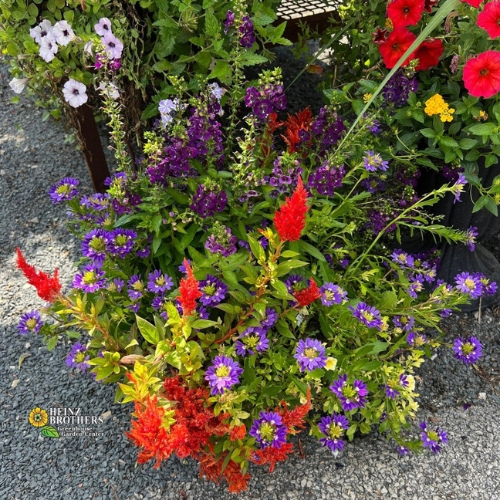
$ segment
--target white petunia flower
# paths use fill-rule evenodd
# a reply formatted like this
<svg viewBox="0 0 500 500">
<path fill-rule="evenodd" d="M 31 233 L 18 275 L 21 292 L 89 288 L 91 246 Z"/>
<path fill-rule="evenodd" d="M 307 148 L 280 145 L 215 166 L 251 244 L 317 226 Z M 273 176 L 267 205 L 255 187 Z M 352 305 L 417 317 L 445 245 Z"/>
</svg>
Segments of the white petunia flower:
<svg viewBox="0 0 500 500">
<path fill-rule="evenodd" d="M 46 62 L 50 62 L 54 59 L 55 55 L 58 51 L 58 46 L 55 40 L 52 36 L 53 35 L 49 35 L 42 38 L 40 45 L 39 54 Z"/>
<path fill-rule="evenodd" d="M 101 82 L 98 87 L 98 91 L 99 90 L 109 97 L 115 100 L 119 98 L 120 96 L 119 91 L 116 85 L 110 82 L 107 86 L 104 82 Z"/>
<path fill-rule="evenodd" d="M 85 53 L 91 56 L 93 55 L 93 48 L 94 44 L 92 40 L 90 40 L 85 44 L 83 49 Z"/>
<path fill-rule="evenodd" d="M 88 98 L 86 91 L 86 86 L 82 83 L 70 78 L 63 86 L 63 92 L 65 100 L 73 107 L 78 107 L 82 105 L 87 102 Z"/>
<path fill-rule="evenodd" d="M 71 27 L 67 21 L 63 20 L 57 22 L 54 26 L 52 31 L 52 35 L 53 35 L 58 45 L 63 46 L 68 45 L 71 41 L 75 39 L 75 35 Z"/>
<path fill-rule="evenodd" d="M 95 30 L 98 35 L 103 36 L 107 34 L 107 33 L 112 34 L 111 23 L 111 21 L 107 18 L 101 18 L 97 24 L 93 26 Z"/>
<path fill-rule="evenodd" d="M 48 20 L 43 20 L 40 24 L 35 27 L 30 29 L 30 35 L 40 46 L 42 39 L 51 34 L 53 28 L 51 22 Z"/>
<path fill-rule="evenodd" d="M 18 94 L 22 93 L 29 79 L 27 78 L 23 78 L 21 79 L 17 78 L 13 78 L 9 83 L 9 85 L 14 92 Z"/>
<path fill-rule="evenodd" d="M 120 59 L 123 49 L 123 45 L 121 41 L 110 32 L 103 36 L 101 40 L 108 55 L 112 59 Z"/>
</svg>

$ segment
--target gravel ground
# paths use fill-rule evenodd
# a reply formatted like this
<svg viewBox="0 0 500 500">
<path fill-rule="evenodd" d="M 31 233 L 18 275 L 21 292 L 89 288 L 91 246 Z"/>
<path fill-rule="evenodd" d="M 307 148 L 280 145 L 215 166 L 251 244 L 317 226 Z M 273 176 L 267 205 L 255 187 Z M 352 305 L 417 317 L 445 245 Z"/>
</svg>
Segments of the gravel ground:
<svg viewBox="0 0 500 500">
<path fill-rule="evenodd" d="M 64 131 L 60 125 L 41 121 L 41 112 L 25 99 L 21 105 L 11 105 L 10 75 L 0 62 L 0 336 L 2 359 L 0 366 L 0 499 L 10 500 L 103 499 L 176 499 L 203 500 L 233 498 L 223 485 L 214 485 L 198 478 L 197 467 L 192 461 L 169 460 L 156 470 L 150 464 L 135 466 L 137 451 L 123 433 L 129 428 L 130 407 L 113 404 L 113 388 L 95 383 L 90 377 L 72 375 L 63 363 L 69 345 L 60 345 L 50 353 L 37 337 L 21 337 L 16 333 L 21 313 L 40 307 L 42 303 L 15 267 L 14 250 L 21 246 L 29 262 L 50 273 L 57 266 L 67 285 L 75 270 L 72 264 L 78 253 L 78 247 L 66 227 L 63 209 L 52 205 L 46 193 L 52 183 L 69 174 L 81 180 L 84 190 L 90 191 L 90 184 L 82 157 L 73 145 L 64 144 Z M 308 436 L 302 437 L 305 460 L 296 455 L 270 475 L 265 469 L 253 467 L 249 491 L 241 494 L 240 499 L 363 499 L 393 498 L 402 500 L 479 499 L 490 500 L 498 497 L 500 489 L 500 389 L 500 308 L 493 307 L 482 312 L 481 323 L 474 314 L 453 315 L 444 325 L 449 341 L 459 335 L 476 334 L 484 344 L 485 356 L 477 368 L 468 367 L 454 360 L 449 349 L 440 348 L 434 360 L 426 363 L 420 372 L 419 390 L 421 396 L 418 422 L 425 419 L 447 430 L 450 443 L 441 454 L 399 457 L 391 443 L 376 434 L 357 439 L 335 458 Z M 101 436 L 44 438 L 26 419 L 34 406 L 45 408 L 81 408 L 82 415 L 103 416 L 104 422 L 94 428 Z M 19 358 L 29 353 L 20 367 Z"/>
</svg>

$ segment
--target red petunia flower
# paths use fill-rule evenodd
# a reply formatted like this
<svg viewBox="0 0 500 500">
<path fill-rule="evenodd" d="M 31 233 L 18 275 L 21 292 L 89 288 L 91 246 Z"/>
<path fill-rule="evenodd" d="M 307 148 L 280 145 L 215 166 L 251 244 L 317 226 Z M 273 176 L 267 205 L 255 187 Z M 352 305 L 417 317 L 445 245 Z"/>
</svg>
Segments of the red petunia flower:
<svg viewBox="0 0 500 500">
<path fill-rule="evenodd" d="M 36 289 L 39 297 L 46 301 L 53 302 L 62 288 L 58 278 L 58 269 L 55 269 L 54 274 L 52 277 L 42 271 L 38 271 L 32 266 L 27 263 L 19 248 L 16 249 L 17 255 L 17 266 L 23 273 L 27 279 L 29 284 L 33 285 Z"/>
<path fill-rule="evenodd" d="M 438 4 L 438 0 L 425 0 L 424 10 L 429 13 L 433 12 L 432 11 L 432 8 Z"/>
<path fill-rule="evenodd" d="M 466 3 L 472 6 L 473 7 L 478 8 L 483 1 L 484 0 L 460 0 L 464 3 Z"/>
<path fill-rule="evenodd" d="M 385 65 L 389 69 L 393 68 L 401 57 L 416 39 L 416 35 L 412 33 L 407 29 L 402 27 L 393 30 L 389 35 L 386 41 L 378 46 Z M 414 57 L 412 53 L 404 62 L 401 66 L 406 66 Z"/>
<path fill-rule="evenodd" d="M 306 213 L 308 209 L 306 202 L 307 198 L 307 193 L 303 186 L 302 180 L 299 176 L 297 186 L 290 199 L 287 197 L 285 202 L 275 214 L 274 220 L 274 224 L 279 235 L 282 241 L 295 241 L 299 239 L 305 226 Z"/>
<path fill-rule="evenodd" d="M 465 87 L 472 96 L 488 98 L 500 92 L 500 52 L 491 50 L 485 52 L 474 58 L 468 60 L 464 66 L 463 75 L 463 79 Z"/>
<path fill-rule="evenodd" d="M 478 16 L 477 21 L 477 25 L 485 30 L 491 38 L 496 38 L 500 36 L 500 1 L 493 1 L 487 4 L 486 4 L 482 12 Z"/>
<path fill-rule="evenodd" d="M 295 292 L 294 296 L 297 301 L 299 306 L 302 307 L 306 306 L 310 304 L 321 297 L 321 293 L 318 288 L 316 283 L 311 277 L 309 287 L 305 289 Z"/>
<path fill-rule="evenodd" d="M 180 282 L 180 295 L 177 299 L 181 305 L 185 316 L 190 315 L 196 308 L 196 299 L 202 296 L 202 292 L 199 289 L 198 283 L 194 276 L 191 268 L 186 258 L 183 263 L 186 270 L 187 278 L 182 278 Z"/>
<path fill-rule="evenodd" d="M 377 45 L 378 45 L 385 42 L 387 38 L 387 34 L 388 30 L 386 29 L 382 29 L 379 27 L 377 27 L 375 32 L 372 35 L 373 43 Z"/>
<path fill-rule="evenodd" d="M 415 69 L 418 71 L 425 70 L 433 66 L 437 65 L 442 54 L 444 49 L 443 45 L 442 40 L 436 39 L 428 39 L 423 42 L 418 48 L 414 54 L 413 58 L 419 60 L 418 64 Z"/>
<path fill-rule="evenodd" d="M 387 14 L 393 24 L 394 28 L 403 27 L 411 25 L 416 25 L 420 20 L 424 11 L 425 1 L 423 0 L 394 0 L 387 6 Z"/>
</svg>

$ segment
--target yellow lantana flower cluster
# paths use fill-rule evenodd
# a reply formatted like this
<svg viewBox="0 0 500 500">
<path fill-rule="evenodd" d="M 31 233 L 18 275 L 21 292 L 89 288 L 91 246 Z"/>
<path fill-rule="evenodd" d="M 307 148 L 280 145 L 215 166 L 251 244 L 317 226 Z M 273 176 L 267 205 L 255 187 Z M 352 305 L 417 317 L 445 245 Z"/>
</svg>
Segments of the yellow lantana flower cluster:
<svg viewBox="0 0 500 500">
<path fill-rule="evenodd" d="M 425 107 L 424 111 L 428 116 L 439 115 L 442 122 L 451 122 L 453 118 L 454 108 L 450 108 L 448 104 L 444 100 L 440 94 L 436 94 L 425 102 Z"/>
</svg>

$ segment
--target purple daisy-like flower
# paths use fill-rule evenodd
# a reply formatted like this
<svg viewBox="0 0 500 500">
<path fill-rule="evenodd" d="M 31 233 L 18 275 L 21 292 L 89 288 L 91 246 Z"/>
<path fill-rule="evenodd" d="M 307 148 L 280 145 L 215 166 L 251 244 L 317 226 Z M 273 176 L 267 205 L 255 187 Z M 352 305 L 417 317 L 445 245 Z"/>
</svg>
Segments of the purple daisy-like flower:
<svg viewBox="0 0 500 500">
<path fill-rule="evenodd" d="M 410 285 L 407 290 L 408 295 L 413 298 L 418 298 L 418 293 L 422 292 L 424 288 L 424 283 L 425 279 L 423 275 L 419 274 L 410 278 Z"/>
<path fill-rule="evenodd" d="M 483 289 L 480 278 L 477 277 L 465 271 L 459 274 L 455 278 L 456 288 L 463 293 L 469 294 L 471 298 L 476 299 L 482 295 Z"/>
<path fill-rule="evenodd" d="M 150 254 L 151 250 L 149 246 L 144 247 L 146 248 L 141 249 L 136 252 L 136 256 L 140 258 L 147 258 Z"/>
<path fill-rule="evenodd" d="M 330 283 L 324 283 L 320 290 L 321 295 L 322 293 L 321 300 L 322 304 L 326 306 L 330 306 L 336 304 L 342 304 L 347 298 L 347 292 L 337 285 Z"/>
<path fill-rule="evenodd" d="M 477 227 L 474 227 L 470 226 L 466 233 L 467 239 L 465 243 L 469 250 L 472 252 L 475 250 L 476 238 L 478 236 L 478 232 Z"/>
<path fill-rule="evenodd" d="M 106 231 L 98 228 L 91 231 L 85 235 L 81 246 L 83 255 L 90 258 L 96 262 L 101 263 L 105 260 L 106 256 L 106 250 L 108 235 L 109 233 Z"/>
<path fill-rule="evenodd" d="M 273 327 L 276 323 L 278 319 L 278 312 L 271 308 L 266 308 L 265 314 L 266 314 L 265 318 L 261 322 L 261 326 L 267 330 Z"/>
<path fill-rule="evenodd" d="M 399 378 L 399 382 L 402 388 L 403 387 L 405 389 L 409 387 L 409 383 L 407 375 L 403 374 L 401 374 Z"/>
<path fill-rule="evenodd" d="M 445 431 L 438 428 L 434 430 L 429 430 L 426 422 L 425 421 L 420 424 L 420 428 L 422 429 L 421 437 L 423 446 L 425 447 L 429 447 L 434 454 L 438 453 L 448 442 L 447 435 Z"/>
<path fill-rule="evenodd" d="M 110 196 L 108 193 L 95 193 L 89 196 L 83 196 L 80 201 L 80 204 L 85 207 L 91 209 L 98 211 L 103 211 L 109 208 Z"/>
<path fill-rule="evenodd" d="M 301 371 L 311 371 L 315 369 L 325 367 L 327 358 L 325 352 L 325 348 L 319 340 L 308 338 L 304 340 L 300 340 L 296 347 L 294 357 L 298 363 Z"/>
<path fill-rule="evenodd" d="M 366 170 L 372 172 L 378 170 L 384 171 L 388 169 L 388 161 L 383 160 L 383 159 L 379 153 L 375 153 L 372 149 L 371 151 L 367 151 L 363 159 L 363 165 Z"/>
<path fill-rule="evenodd" d="M 349 428 L 349 421 L 345 416 L 335 413 L 330 416 L 322 417 L 318 425 L 319 430 L 327 437 L 319 440 L 322 446 L 329 448 L 333 452 L 340 451 L 344 448 L 345 442 L 342 438 L 344 435 L 344 431 Z"/>
<path fill-rule="evenodd" d="M 458 174 L 458 178 L 454 185 L 452 186 L 453 192 L 455 196 L 453 203 L 456 203 L 457 201 L 461 201 L 460 198 L 461 193 L 464 191 L 464 187 L 467 183 L 467 181 L 464 175 L 461 172 Z"/>
<path fill-rule="evenodd" d="M 163 274 L 160 270 L 156 270 L 148 275 L 148 281 L 147 290 L 154 293 L 159 293 L 164 292 L 171 289 L 174 284 L 172 278 L 165 274 Z"/>
<path fill-rule="evenodd" d="M 68 201 L 73 199 L 79 194 L 76 188 L 80 181 L 74 178 L 67 177 L 62 179 L 51 187 L 49 191 L 49 195 L 52 200 L 54 204 L 63 201 Z"/>
<path fill-rule="evenodd" d="M 453 347 L 455 354 L 455 358 L 456 358 L 462 361 L 466 364 L 473 364 L 477 362 L 482 355 L 482 346 L 479 340 L 475 337 L 471 336 L 470 338 L 466 339 L 459 338 L 455 339 Z"/>
<path fill-rule="evenodd" d="M 123 229 L 119 228 L 114 230 L 110 233 L 107 248 L 108 251 L 111 255 L 123 258 L 132 251 L 137 235 L 135 231 L 128 229 Z"/>
<path fill-rule="evenodd" d="M 410 316 L 396 316 L 393 318 L 393 322 L 394 326 L 408 332 L 412 330 L 414 326 L 415 322 L 415 321 L 414 317 Z"/>
<path fill-rule="evenodd" d="M 422 334 L 418 332 L 412 331 L 407 334 L 406 342 L 411 346 L 421 346 L 428 343 L 428 341 L 427 337 L 423 334 Z"/>
<path fill-rule="evenodd" d="M 113 278 L 112 284 L 114 288 L 117 292 L 120 292 L 123 288 L 125 284 L 123 280 L 119 278 L 115 278 L 114 280 Z"/>
<path fill-rule="evenodd" d="M 76 288 L 80 289 L 87 293 L 92 293 L 97 291 L 106 287 L 106 283 L 105 272 L 96 265 L 93 264 L 91 265 L 84 266 L 83 270 L 82 270 L 75 275 L 72 286 Z"/>
<path fill-rule="evenodd" d="M 413 268 L 414 264 L 414 258 L 406 252 L 400 249 L 395 249 L 391 255 L 391 257 L 392 261 L 402 267 L 408 267 Z"/>
<path fill-rule="evenodd" d="M 495 294 L 497 290 L 497 286 L 496 282 L 490 282 L 490 280 L 485 277 L 482 273 L 474 273 L 474 275 L 480 282 L 482 287 L 482 291 L 481 295 L 493 295 Z"/>
<path fill-rule="evenodd" d="M 406 447 L 402 445 L 397 445 L 396 449 L 401 456 L 405 456 L 411 453 L 411 451 Z"/>
<path fill-rule="evenodd" d="M 200 297 L 200 301 L 203 305 L 208 306 L 213 306 L 217 305 L 223 301 L 227 295 L 228 289 L 227 285 L 213 275 L 207 275 L 205 280 L 199 281 L 199 288 L 203 295 Z"/>
<path fill-rule="evenodd" d="M 206 370 L 205 378 L 210 386 L 212 395 L 222 394 L 236 384 L 239 383 L 239 377 L 243 372 L 243 370 L 238 363 L 232 359 L 223 355 L 215 357 L 212 365 Z"/>
<path fill-rule="evenodd" d="M 280 448 L 286 442 L 287 428 L 283 423 L 282 418 L 278 413 L 269 411 L 260 411 L 258 419 L 255 419 L 249 432 L 250 435 L 256 439 L 256 441 L 261 449 L 269 447 L 276 448 Z"/>
<path fill-rule="evenodd" d="M 286 286 L 289 293 L 293 295 L 295 291 L 297 291 L 303 289 L 305 285 L 305 280 L 303 276 L 299 275 L 291 275 L 283 282 Z"/>
<path fill-rule="evenodd" d="M 144 291 L 144 285 L 142 281 L 140 276 L 136 274 L 132 276 L 129 280 L 127 284 L 129 288 L 127 291 L 128 295 L 131 300 L 136 300 L 140 299 L 143 295 Z"/>
<path fill-rule="evenodd" d="M 365 302 L 361 302 L 354 306 L 349 306 L 353 316 L 359 320 L 363 324 L 370 328 L 376 328 L 380 330 L 382 326 L 382 319 L 378 310 L 374 307 L 368 306 Z"/>
<path fill-rule="evenodd" d="M 87 350 L 85 346 L 77 342 L 72 347 L 66 358 L 66 365 L 77 370 L 85 373 L 90 367 L 89 361 L 90 357 L 87 353 Z"/>
<path fill-rule="evenodd" d="M 388 398 L 395 399 L 400 395 L 400 392 L 395 389 L 389 385 L 386 384 L 384 387 L 385 389 L 385 393 Z"/>
<path fill-rule="evenodd" d="M 339 397 L 344 411 L 348 411 L 364 407 L 366 404 L 366 398 L 368 391 L 365 383 L 360 380 L 354 380 L 352 385 L 347 383 L 347 373 L 338 377 L 340 378 L 330 386 L 330 390 Z"/>
<path fill-rule="evenodd" d="M 34 310 L 26 313 L 21 316 L 20 321 L 18 326 L 19 334 L 24 335 L 31 333 L 35 334 L 39 332 L 43 324 L 40 315 L 38 311 Z"/>
<path fill-rule="evenodd" d="M 250 355 L 254 355 L 255 351 L 262 352 L 269 348 L 269 342 L 264 329 L 260 327 L 249 327 L 239 336 L 239 340 L 235 344 L 236 353 L 241 356 Z"/>
</svg>

